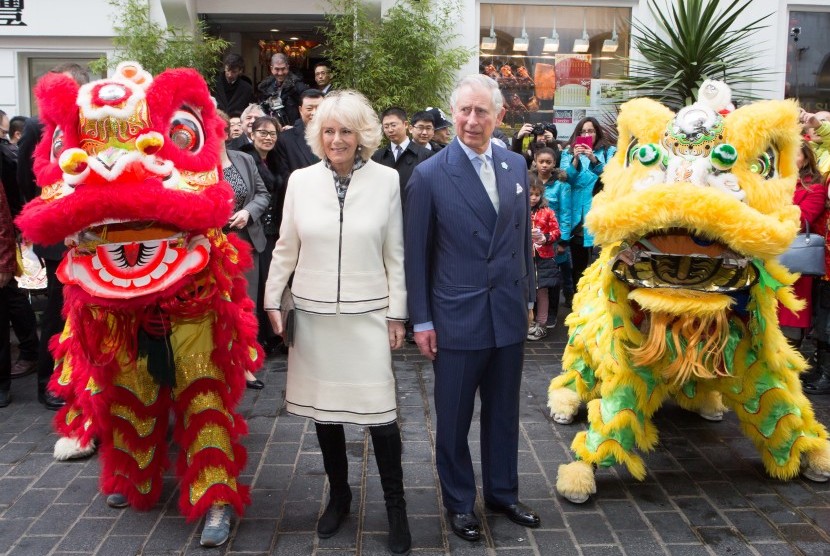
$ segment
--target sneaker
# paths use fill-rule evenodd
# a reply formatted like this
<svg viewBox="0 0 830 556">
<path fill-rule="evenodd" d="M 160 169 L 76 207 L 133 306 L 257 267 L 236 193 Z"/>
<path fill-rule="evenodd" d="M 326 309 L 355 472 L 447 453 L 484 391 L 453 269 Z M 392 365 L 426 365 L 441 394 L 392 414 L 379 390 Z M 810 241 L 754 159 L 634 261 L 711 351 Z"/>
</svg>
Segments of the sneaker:
<svg viewBox="0 0 830 556">
<path fill-rule="evenodd" d="M 556 327 L 558 323 L 557 318 L 555 315 L 554 317 L 550 317 L 547 321 L 546 326 L 547 329 L 552 329 Z"/>
<path fill-rule="evenodd" d="M 529 330 L 527 337 L 527 340 L 532 341 L 537 341 L 542 339 L 547 336 L 547 330 L 543 327 L 538 324 L 534 324 Z"/>
<path fill-rule="evenodd" d="M 202 532 L 200 542 L 201 546 L 210 547 L 215 547 L 223 545 L 229 538 L 231 519 L 233 511 L 231 505 L 213 505 L 208 512 Z"/>
</svg>

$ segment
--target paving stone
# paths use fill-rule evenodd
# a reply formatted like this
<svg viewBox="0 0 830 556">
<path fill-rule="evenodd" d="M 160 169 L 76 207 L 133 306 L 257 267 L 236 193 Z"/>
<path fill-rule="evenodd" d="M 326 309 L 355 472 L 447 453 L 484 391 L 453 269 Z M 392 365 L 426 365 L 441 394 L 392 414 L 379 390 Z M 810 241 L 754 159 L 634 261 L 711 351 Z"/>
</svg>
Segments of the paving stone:
<svg viewBox="0 0 830 556">
<path fill-rule="evenodd" d="M 62 536 L 36 536 L 28 535 L 19 538 L 16 545 L 7 552 L 7 556 L 32 556 L 49 554 L 60 541 Z M 123 552 L 116 556 L 125 556 Z M 0 520 L 0 527 L 5 525 Z M 0 534 L 1 539 L 3 534 Z"/>
<path fill-rule="evenodd" d="M 131 554 L 147 554 L 142 552 L 142 547 L 146 540 L 146 535 L 109 535 L 97 551 L 97 556 L 123 556 Z"/>
<path fill-rule="evenodd" d="M 230 541 L 228 547 L 229 552 L 243 552 L 268 553 L 276 535 L 277 527 L 277 520 L 253 519 L 246 518 L 239 521 L 238 525 L 233 537 Z"/>
<path fill-rule="evenodd" d="M 606 500 L 604 498 L 598 501 L 598 506 L 602 511 L 613 531 L 626 530 L 644 530 L 649 527 L 637 510 L 636 504 L 628 500 Z"/>
<path fill-rule="evenodd" d="M 614 539 L 606 521 L 602 517 L 600 513 L 574 513 L 567 516 L 566 523 L 579 544 L 604 544 L 613 542 Z"/>
<path fill-rule="evenodd" d="M 105 537 L 115 523 L 115 519 L 95 518 L 80 518 L 65 536 L 58 546 L 58 550 L 92 553 Z"/>
<path fill-rule="evenodd" d="M 12 519 L 37 517 L 41 515 L 60 493 L 59 489 L 40 489 L 38 490 L 28 490 L 22 493 L 18 499 L 4 512 L 3 517 Z"/>
<path fill-rule="evenodd" d="M 316 535 L 309 533 L 307 534 L 284 534 L 278 535 L 276 545 L 270 554 L 276 556 L 296 556 L 302 554 L 312 554 Z"/>
<path fill-rule="evenodd" d="M 86 508 L 86 505 L 80 504 L 52 504 L 46 510 L 34 523 L 31 528 L 27 531 L 27 535 L 63 535 L 72 527 L 81 516 Z"/>
<path fill-rule="evenodd" d="M 763 516 L 754 510 L 740 511 L 732 511 L 728 510 L 724 512 L 726 517 L 744 538 L 751 542 L 768 541 L 781 541 L 781 537 L 776 531 L 773 525 Z"/>
<path fill-rule="evenodd" d="M 653 555 L 658 554 L 662 551 L 661 546 L 655 537 L 650 532 L 627 530 L 613 532 L 619 540 L 620 545 L 627 554 Z"/>
<path fill-rule="evenodd" d="M 740 556 L 753 554 L 751 549 L 747 546 L 745 540 L 733 529 L 726 527 L 701 527 L 696 529 L 704 540 L 705 544 L 713 550 L 716 555 L 727 554 L 731 556 Z"/>
<path fill-rule="evenodd" d="M 664 543 L 687 543 L 696 542 L 700 540 L 694 531 L 693 527 L 689 525 L 680 512 L 672 511 L 665 512 L 649 512 L 645 514 L 647 519 Z"/>
<path fill-rule="evenodd" d="M 705 499 L 701 497 L 683 497 L 681 498 L 675 498 L 674 501 L 684 514 L 693 526 L 716 526 L 725 524 L 723 520 L 714 507 Z"/>
</svg>

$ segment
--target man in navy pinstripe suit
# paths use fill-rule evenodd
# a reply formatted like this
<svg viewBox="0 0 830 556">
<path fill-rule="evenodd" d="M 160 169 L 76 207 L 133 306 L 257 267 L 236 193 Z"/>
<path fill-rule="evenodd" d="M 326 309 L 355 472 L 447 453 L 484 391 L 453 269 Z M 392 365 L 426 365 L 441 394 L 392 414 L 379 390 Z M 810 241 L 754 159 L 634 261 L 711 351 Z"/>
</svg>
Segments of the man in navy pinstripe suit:
<svg viewBox="0 0 830 556">
<path fill-rule="evenodd" d="M 434 363 L 437 424 L 436 456 L 444 503 L 452 529 L 461 538 L 472 541 L 480 539 L 480 523 L 475 514 L 476 486 L 467 437 L 470 427 L 477 389 L 481 399 L 481 442 L 484 505 L 527 527 L 539 526 L 539 516 L 518 500 L 517 454 L 518 448 L 519 398 L 528 307 L 535 293 L 526 163 L 521 156 L 490 143 L 490 137 L 505 113 L 503 98 L 495 81 L 483 75 L 473 75 L 463 78 L 450 97 L 457 137 L 450 145 L 416 167 L 406 187 L 405 236 L 405 260 L 410 319 L 415 328 L 415 340 L 422 354 Z"/>
</svg>

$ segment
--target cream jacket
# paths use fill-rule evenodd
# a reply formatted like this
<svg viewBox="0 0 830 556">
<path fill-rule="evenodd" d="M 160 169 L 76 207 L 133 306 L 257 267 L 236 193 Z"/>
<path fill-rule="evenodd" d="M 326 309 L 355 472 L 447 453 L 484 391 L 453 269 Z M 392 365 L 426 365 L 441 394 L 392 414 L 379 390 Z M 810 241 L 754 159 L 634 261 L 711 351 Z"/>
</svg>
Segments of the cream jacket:
<svg viewBox="0 0 830 556">
<path fill-rule="evenodd" d="M 354 172 L 345 199 L 342 216 L 331 171 L 322 162 L 293 172 L 288 181 L 279 239 L 274 250 L 265 290 L 264 310 L 279 310 L 282 293 L 293 271 L 292 292 L 297 310 L 321 314 L 359 314 L 386 308 L 388 319 L 405 320 L 407 316 L 403 255 L 403 223 L 398 175 L 395 170 L 368 160 L 363 168 Z"/>
</svg>

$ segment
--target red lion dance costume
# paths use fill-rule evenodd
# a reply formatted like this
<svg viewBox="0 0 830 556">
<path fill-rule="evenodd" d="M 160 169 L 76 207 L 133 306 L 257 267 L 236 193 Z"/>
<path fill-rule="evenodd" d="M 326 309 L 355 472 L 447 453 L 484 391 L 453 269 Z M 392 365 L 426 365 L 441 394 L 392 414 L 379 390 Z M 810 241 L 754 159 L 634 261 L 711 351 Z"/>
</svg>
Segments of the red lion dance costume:
<svg viewBox="0 0 830 556">
<path fill-rule="evenodd" d="M 86 446 L 96 438 L 100 441 L 102 491 L 123 495 L 133 508 L 149 510 L 160 496 L 167 455 L 168 409 L 175 410 L 174 438 L 181 447 L 176 468 L 182 482 L 179 509 L 190 521 L 203 516 L 211 507 L 231 505 L 239 515 L 249 500 L 248 487 L 236 483 L 247 456 L 238 439 L 248 431 L 244 420 L 234 410 L 244 390 L 244 370 L 257 370 L 264 356 L 256 341 L 257 324 L 242 272 L 251 265 L 249 249 L 239 240 L 221 233 L 232 210 L 232 192 L 218 165 L 224 129 L 201 75 L 190 69 L 169 69 L 154 79 L 136 63 L 121 63 L 113 77 L 81 86 L 62 74 L 47 74 L 35 88 L 44 130 L 33 163 L 42 195 L 27 205 L 17 221 L 27 238 L 43 245 L 66 241 L 70 248 L 57 273 L 64 285 L 66 327 L 50 344 L 57 366 L 49 387 L 68 402 L 54 421 L 60 434 Z"/>
</svg>

